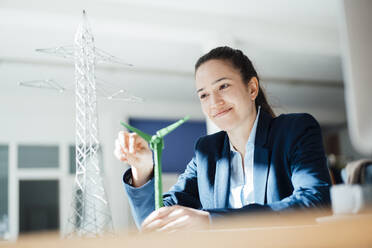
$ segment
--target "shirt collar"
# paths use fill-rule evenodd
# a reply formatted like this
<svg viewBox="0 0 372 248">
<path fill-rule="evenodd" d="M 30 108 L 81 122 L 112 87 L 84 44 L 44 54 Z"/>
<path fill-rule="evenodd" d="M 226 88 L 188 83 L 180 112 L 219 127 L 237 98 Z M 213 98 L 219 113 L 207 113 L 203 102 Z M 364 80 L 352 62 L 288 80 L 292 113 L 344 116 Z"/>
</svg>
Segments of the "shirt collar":
<svg viewBox="0 0 372 248">
<path fill-rule="evenodd" d="M 255 141 L 257 125 L 260 113 L 261 106 L 258 106 L 258 113 L 257 113 L 255 121 L 251 131 L 246 145 L 246 150 L 249 145 L 254 145 Z M 230 142 L 230 150 L 233 151 L 237 152 L 237 151 Z"/>
</svg>

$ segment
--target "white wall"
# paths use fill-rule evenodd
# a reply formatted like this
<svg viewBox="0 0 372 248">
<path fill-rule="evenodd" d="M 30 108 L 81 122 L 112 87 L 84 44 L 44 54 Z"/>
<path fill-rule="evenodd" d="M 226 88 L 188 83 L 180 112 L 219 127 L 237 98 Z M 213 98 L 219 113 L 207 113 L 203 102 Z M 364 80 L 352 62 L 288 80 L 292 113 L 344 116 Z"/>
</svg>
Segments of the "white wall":
<svg viewBox="0 0 372 248">
<path fill-rule="evenodd" d="M 345 129 L 340 130 L 339 134 L 340 146 L 340 152 L 345 160 L 345 162 L 355 161 L 356 160 L 368 158 L 372 158 L 372 152 L 368 154 L 362 154 L 358 152 L 352 144 L 349 131 L 348 128 L 343 128 Z"/>
</svg>

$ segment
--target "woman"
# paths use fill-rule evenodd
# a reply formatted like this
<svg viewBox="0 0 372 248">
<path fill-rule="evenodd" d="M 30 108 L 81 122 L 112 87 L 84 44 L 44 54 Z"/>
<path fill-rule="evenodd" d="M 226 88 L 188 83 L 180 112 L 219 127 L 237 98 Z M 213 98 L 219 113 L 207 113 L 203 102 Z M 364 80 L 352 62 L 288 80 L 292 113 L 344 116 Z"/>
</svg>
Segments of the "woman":
<svg viewBox="0 0 372 248">
<path fill-rule="evenodd" d="M 241 51 L 226 47 L 218 47 L 201 57 L 195 65 L 196 90 L 204 113 L 223 131 L 200 138 L 196 143 L 194 156 L 171 190 L 163 195 L 165 207 L 154 211 L 154 191 L 152 154 L 146 142 L 134 133 L 120 132 L 116 144 L 115 154 L 118 159 L 131 165 L 131 169 L 126 172 L 123 179 L 135 220 L 138 226 L 142 223 L 142 229 L 167 231 L 185 228 L 206 226 L 215 218 L 231 214 L 259 210 L 270 210 L 277 211 L 298 208 L 319 207 L 330 203 L 329 192 L 330 180 L 323 148 L 320 127 L 314 118 L 307 114 L 291 114 L 275 116 L 260 85 L 258 76 L 250 60 Z"/>
</svg>

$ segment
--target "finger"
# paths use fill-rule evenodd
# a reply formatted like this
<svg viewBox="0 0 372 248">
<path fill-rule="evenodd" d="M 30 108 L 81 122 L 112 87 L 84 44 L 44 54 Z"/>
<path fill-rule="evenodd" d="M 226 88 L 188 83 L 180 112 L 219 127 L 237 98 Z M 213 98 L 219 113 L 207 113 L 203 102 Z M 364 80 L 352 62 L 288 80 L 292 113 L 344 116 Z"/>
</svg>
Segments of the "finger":
<svg viewBox="0 0 372 248">
<path fill-rule="evenodd" d="M 141 137 L 136 134 L 135 135 L 135 142 L 136 148 L 138 148 L 140 150 L 144 148 L 148 147 L 148 142 Z"/>
<path fill-rule="evenodd" d="M 162 227 L 172 222 L 173 222 L 179 218 L 186 215 L 187 212 L 186 212 L 184 208 L 174 206 L 176 207 L 173 207 L 171 212 L 167 215 L 162 217 L 162 221 L 161 226 L 159 226 L 157 227 Z"/>
<path fill-rule="evenodd" d="M 128 134 L 128 132 L 124 131 L 120 131 L 118 137 L 119 135 L 119 142 L 122 149 L 122 151 L 125 155 L 127 153 L 126 144 L 126 137 Z"/>
<path fill-rule="evenodd" d="M 120 131 L 118 135 L 118 139 L 121 146 L 124 147 L 124 136 L 126 132 L 124 131 Z"/>
<path fill-rule="evenodd" d="M 165 216 L 170 212 L 172 211 L 172 207 L 162 207 L 157 210 L 153 211 L 144 221 L 142 224 L 142 228 L 146 228 L 146 226 L 150 224 L 152 222 L 157 219 L 159 219 Z"/>
<path fill-rule="evenodd" d="M 170 211 L 169 211 L 162 216 L 154 220 L 146 225 L 143 229 L 146 231 L 148 231 L 157 230 L 181 217 L 185 215 L 185 210 L 182 208 L 174 206 L 169 208 Z"/>
<path fill-rule="evenodd" d="M 186 227 L 187 227 L 190 222 L 190 218 L 191 219 L 189 215 L 183 215 L 178 218 L 162 226 L 161 228 L 157 229 L 157 231 L 165 232 L 182 229 Z"/>
<path fill-rule="evenodd" d="M 168 212 L 168 207 L 163 207 L 156 210 L 154 211 L 147 217 L 146 218 L 142 224 L 142 228 L 146 228 L 147 224 L 148 225 L 157 219 L 158 219 L 165 215 L 164 214 Z"/>
<path fill-rule="evenodd" d="M 124 140 L 123 149 L 125 153 L 128 153 L 129 147 L 129 133 L 125 132 L 124 135 Z"/>
<path fill-rule="evenodd" d="M 115 148 L 114 153 L 115 157 L 119 160 L 125 162 L 127 162 L 127 158 L 126 155 L 121 152 L 120 148 L 116 149 Z"/>
<path fill-rule="evenodd" d="M 162 219 L 157 219 L 153 221 L 147 225 L 146 226 L 146 227 L 141 228 L 141 231 L 144 232 L 149 232 L 160 229 L 163 225 L 162 223 Z"/>
<path fill-rule="evenodd" d="M 136 137 L 137 137 L 136 133 L 131 133 L 129 136 L 129 153 L 134 154 L 136 153 L 135 147 Z"/>
<path fill-rule="evenodd" d="M 120 154 L 124 157 L 125 157 L 126 159 L 127 155 L 123 148 L 119 139 L 116 139 L 115 142 L 115 150 L 118 150 L 119 154 Z M 121 157 L 120 155 L 119 157 Z"/>
</svg>

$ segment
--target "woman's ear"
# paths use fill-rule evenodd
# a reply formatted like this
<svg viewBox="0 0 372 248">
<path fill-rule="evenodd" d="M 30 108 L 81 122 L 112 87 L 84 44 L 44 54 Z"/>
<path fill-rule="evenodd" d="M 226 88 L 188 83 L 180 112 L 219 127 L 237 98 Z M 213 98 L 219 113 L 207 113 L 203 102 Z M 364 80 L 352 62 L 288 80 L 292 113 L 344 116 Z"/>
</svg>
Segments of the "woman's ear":
<svg viewBox="0 0 372 248">
<path fill-rule="evenodd" d="M 257 77 L 252 77 L 249 82 L 248 84 L 248 88 L 251 100 L 254 101 L 258 95 L 259 91 L 259 85 Z"/>
</svg>

